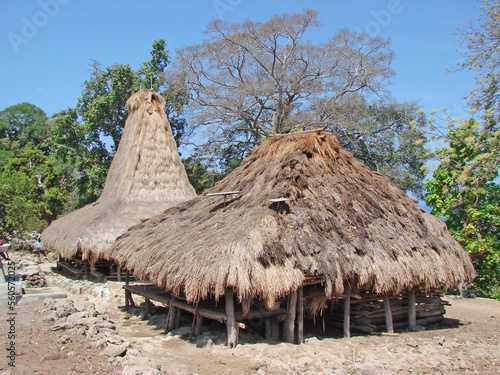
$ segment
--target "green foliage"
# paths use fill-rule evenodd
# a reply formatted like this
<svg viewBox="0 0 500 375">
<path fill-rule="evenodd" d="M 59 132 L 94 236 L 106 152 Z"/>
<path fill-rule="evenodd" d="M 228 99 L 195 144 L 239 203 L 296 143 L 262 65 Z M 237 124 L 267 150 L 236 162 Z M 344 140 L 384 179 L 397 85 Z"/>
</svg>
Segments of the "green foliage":
<svg viewBox="0 0 500 375">
<path fill-rule="evenodd" d="M 500 155 L 500 132 L 491 132 L 485 127 L 479 127 L 477 122 L 473 120 L 463 122 L 449 131 L 447 135 L 449 146 L 438 149 L 437 154 L 441 161 L 433 176 L 425 185 L 428 193 L 425 197 L 426 203 L 433 207 L 433 214 L 446 220 L 449 230 L 471 256 L 475 265 L 477 273 L 475 284 L 484 296 L 491 297 L 495 296 L 500 287 L 500 188 L 498 184 Z"/>
<path fill-rule="evenodd" d="M 201 194 L 205 190 L 214 186 L 216 182 L 222 179 L 229 174 L 241 164 L 242 159 L 235 157 L 229 160 L 227 160 L 226 167 L 222 172 L 216 172 L 211 168 L 207 167 L 201 162 L 189 156 L 188 158 L 182 159 L 189 181 L 194 188 L 197 194 Z"/>
<path fill-rule="evenodd" d="M 31 142 L 36 146 L 42 147 L 43 142 L 50 136 L 50 127 L 47 116 L 43 110 L 32 104 L 24 102 L 9 107 L 0 112 L 0 139 L 3 139 L 2 145 L 2 149 L 10 149 L 14 155 L 16 151 L 18 151 Z"/>
<path fill-rule="evenodd" d="M 27 144 L 18 157 L 9 159 L 8 163 L 0 169 L 0 232 L 41 230 L 62 211 L 67 197 L 66 187 L 54 172 L 54 161 L 52 157 L 46 155 L 32 144 Z"/>
</svg>

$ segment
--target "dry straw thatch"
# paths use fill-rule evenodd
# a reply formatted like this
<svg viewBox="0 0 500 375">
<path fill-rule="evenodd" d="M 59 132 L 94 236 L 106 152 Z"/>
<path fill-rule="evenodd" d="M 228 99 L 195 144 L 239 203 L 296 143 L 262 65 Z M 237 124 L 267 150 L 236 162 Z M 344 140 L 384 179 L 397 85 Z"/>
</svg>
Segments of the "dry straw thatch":
<svg viewBox="0 0 500 375">
<path fill-rule="evenodd" d="M 445 224 L 422 209 L 384 176 L 369 169 L 340 147 L 333 135 L 318 131 L 272 137 L 254 150 L 241 166 L 206 193 L 241 191 L 238 195 L 228 196 L 225 208 L 221 196 L 199 196 L 142 223 L 120 236 L 107 254 L 140 278 L 150 280 L 176 294 L 184 293 L 188 301 L 193 302 L 212 296 L 217 299 L 228 288 L 235 288 L 241 301 L 256 298 L 263 299 L 269 309 L 277 298 L 288 294 L 302 285 L 307 274 L 323 276 L 326 297 L 330 298 L 342 295 L 346 281 L 361 289 L 385 293 L 396 293 L 411 288 L 450 287 L 473 277 L 474 269 L 467 254 L 448 232 Z M 276 198 L 290 198 L 283 202 L 270 202 Z"/>
<path fill-rule="evenodd" d="M 195 191 L 188 181 L 184 167 L 180 160 L 170 126 L 164 111 L 165 101 L 156 93 L 142 89 L 127 100 L 128 116 L 118 148 L 110 167 L 101 196 L 97 201 L 56 220 L 42 233 L 41 240 L 45 246 L 56 251 L 64 258 L 68 259 L 74 256 L 80 251 L 83 258 L 93 261 L 102 258 L 103 252 L 111 246 L 116 238 L 132 226 L 175 205 L 194 197 Z"/>
</svg>

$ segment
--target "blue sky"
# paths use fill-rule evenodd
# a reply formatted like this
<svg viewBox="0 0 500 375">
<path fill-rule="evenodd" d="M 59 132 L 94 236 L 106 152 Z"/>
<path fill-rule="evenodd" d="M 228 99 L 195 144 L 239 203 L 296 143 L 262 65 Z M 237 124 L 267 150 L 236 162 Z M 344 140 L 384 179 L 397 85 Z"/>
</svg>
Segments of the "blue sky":
<svg viewBox="0 0 500 375">
<path fill-rule="evenodd" d="M 0 0 L 0 110 L 23 101 L 32 103 L 43 109 L 49 116 L 68 107 L 74 107 L 81 92 L 83 81 L 89 77 L 89 64 L 93 58 L 106 66 L 116 63 L 128 63 L 135 69 L 148 58 L 153 40 L 165 38 L 172 56 L 177 48 L 201 42 L 206 25 L 212 18 L 222 18 L 229 22 L 240 22 L 247 18 L 257 21 L 265 21 L 273 15 L 286 12 L 297 13 L 308 7 L 316 9 L 324 26 L 307 35 L 314 42 L 324 41 L 343 27 L 391 38 L 395 57 L 393 68 L 397 74 L 390 89 L 397 100 L 417 100 L 427 113 L 434 108 L 448 107 L 451 114 L 457 116 L 468 113 L 462 108 L 464 98 L 474 87 L 474 73 L 466 71 L 447 73 L 446 69 L 454 66 L 461 58 L 453 31 L 468 24 L 470 20 L 478 16 L 481 2 L 473 0 L 384 0 L 380 1 L 358 0 L 301 1 L 221 0 L 186 0 L 180 1 L 140 0 Z"/>
</svg>

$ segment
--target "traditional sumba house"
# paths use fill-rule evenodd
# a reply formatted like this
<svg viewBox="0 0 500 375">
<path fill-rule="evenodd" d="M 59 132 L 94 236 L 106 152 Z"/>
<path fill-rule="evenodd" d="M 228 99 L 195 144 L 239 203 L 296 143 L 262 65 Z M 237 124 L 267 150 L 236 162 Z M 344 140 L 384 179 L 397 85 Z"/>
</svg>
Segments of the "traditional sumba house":
<svg viewBox="0 0 500 375">
<path fill-rule="evenodd" d="M 258 317 L 265 319 L 266 336 L 278 338 L 280 334 L 287 341 L 302 342 L 304 311 L 314 314 L 322 310 L 328 323 L 344 329 L 347 337 L 354 328 L 369 333 L 381 328 L 392 331 L 398 322 L 409 328 L 443 319 L 443 303 L 434 291 L 440 288 L 449 288 L 474 277 L 474 269 L 467 254 L 448 232 L 445 224 L 421 208 L 385 176 L 369 169 L 340 147 L 335 137 L 321 130 L 293 134 L 272 136 L 253 151 L 240 167 L 203 194 L 133 227 L 119 238 L 106 254 L 140 278 L 154 281 L 157 294 L 132 289 L 128 291 L 154 299 L 163 292 L 165 302 L 170 304 L 169 328 L 177 307 L 227 324 L 229 346 L 237 343 L 238 327 L 243 327 L 247 319 Z M 425 317 L 436 317 L 428 322 Z"/>
<path fill-rule="evenodd" d="M 119 145 L 109 170 L 101 196 L 97 201 L 55 220 L 41 235 L 41 240 L 45 247 L 56 251 L 61 258 L 72 263 L 61 260 L 60 264 L 75 272 L 82 272 L 74 263 L 83 265 L 93 271 L 103 257 L 104 251 L 110 247 L 118 236 L 134 225 L 173 206 L 192 198 L 196 195 L 188 180 L 184 167 L 181 162 L 168 120 L 164 110 L 165 102 L 161 96 L 154 92 L 140 89 L 127 100 L 128 116 Z"/>
</svg>

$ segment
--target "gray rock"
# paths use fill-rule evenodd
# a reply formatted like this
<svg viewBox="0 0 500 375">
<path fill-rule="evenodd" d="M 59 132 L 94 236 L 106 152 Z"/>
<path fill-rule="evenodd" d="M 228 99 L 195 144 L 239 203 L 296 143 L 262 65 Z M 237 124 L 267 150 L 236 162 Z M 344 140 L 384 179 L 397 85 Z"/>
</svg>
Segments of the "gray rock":
<svg viewBox="0 0 500 375">
<path fill-rule="evenodd" d="M 59 322 L 61 323 L 56 323 L 56 324 L 50 327 L 51 332 L 52 331 L 63 330 L 68 330 L 74 328 L 75 326 L 73 323 L 69 322 Z"/>
<path fill-rule="evenodd" d="M 53 308 L 55 309 L 56 315 L 58 317 L 66 317 L 72 314 L 77 312 L 77 311 L 74 307 L 73 301 L 70 299 L 61 299 L 54 304 Z"/>
<path fill-rule="evenodd" d="M 97 314 L 98 315 L 106 315 L 107 313 L 107 309 L 104 307 L 99 305 L 95 305 L 95 311 Z"/>
<path fill-rule="evenodd" d="M 62 344 L 63 344 L 63 345 L 71 342 L 72 340 L 70 336 L 65 335 L 60 337 L 59 337 L 57 341 L 57 343 Z"/>
<path fill-rule="evenodd" d="M 76 312 L 81 312 L 86 311 L 86 309 L 84 305 L 80 303 L 74 303 L 74 308 L 78 311 Z M 87 313 L 88 315 L 88 312 Z"/>
<path fill-rule="evenodd" d="M 57 319 L 57 317 L 55 311 L 51 311 L 48 315 L 43 318 L 43 321 L 51 322 L 55 322 Z"/>
<path fill-rule="evenodd" d="M 214 343 L 210 337 L 206 336 L 198 340 L 196 346 L 199 348 L 211 347 L 215 344 Z"/>
<path fill-rule="evenodd" d="M 143 368 L 139 366 L 134 365 L 130 366 L 130 365 L 124 367 L 121 374 L 124 375 L 156 375 L 160 374 L 160 370 L 153 368 Z"/>
<path fill-rule="evenodd" d="M 99 333 L 99 329 L 94 325 L 93 325 L 89 327 L 86 333 L 87 337 L 92 338 L 96 337 Z"/>
<path fill-rule="evenodd" d="M 119 356 L 123 356 L 126 352 L 129 346 L 129 344 L 125 344 L 119 345 L 108 344 L 108 345 L 100 354 L 104 356 L 115 357 Z"/>
<path fill-rule="evenodd" d="M 59 299 L 49 298 L 45 298 L 43 304 L 47 309 L 52 310 L 55 304 L 58 300 Z"/>
<path fill-rule="evenodd" d="M 80 311 L 82 312 L 76 312 L 72 314 L 67 317 L 67 321 L 72 322 L 77 321 L 81 319 L 88 318 L 88 312 L 84 311 Z"/>
<path fill-rule="evenodd" d="M 37 263 L 28 261 L 24 261 L 23 263 L 19 264 L 20 268 L 18 272 L 22 276 L 26 277 L 40 274 L 41 270 L 39 265 Z"/>
<path fill-rule="evenodd" d="M 131 348 L 127 350 L 126 358 L 134 357 L 143 357 L 143 355 L 139 350 L 132 348 Z"/>
</svg>

